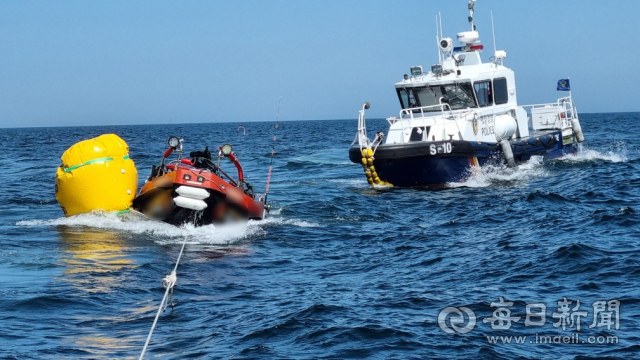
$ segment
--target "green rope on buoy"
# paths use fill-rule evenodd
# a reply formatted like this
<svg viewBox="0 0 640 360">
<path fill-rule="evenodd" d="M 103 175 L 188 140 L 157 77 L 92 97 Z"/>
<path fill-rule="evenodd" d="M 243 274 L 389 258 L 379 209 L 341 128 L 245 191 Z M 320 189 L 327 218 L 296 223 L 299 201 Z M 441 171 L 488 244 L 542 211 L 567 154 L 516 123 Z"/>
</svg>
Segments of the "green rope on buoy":
<svg viewBox="0 0 640 360">
<path fill-rule="evenodd" d="M 101 162 L 113 161 L 114 159 L 111 157 L 105 157 L 103 158 L 99 158 L 87 161 L 83 163 L 69 167 L 70 168 L 64 168 L 64 172 L 68 173 L 74 170 L 83 166 Z M 129 155 L 125 155 L 122 160 L 129 160 L 130 156 Z"/>
<path fill-rule="evenodd" d="M 115 160 L 111 157 L 104 157 L 106 158 L 101 158 L 90 160 L 80 164 L 69 167 L 64 169 L 65 172 L 68 173 L 74 170 L 83 166 L 95 163 L 102 162 L 112 161 Z"/>
</svg>

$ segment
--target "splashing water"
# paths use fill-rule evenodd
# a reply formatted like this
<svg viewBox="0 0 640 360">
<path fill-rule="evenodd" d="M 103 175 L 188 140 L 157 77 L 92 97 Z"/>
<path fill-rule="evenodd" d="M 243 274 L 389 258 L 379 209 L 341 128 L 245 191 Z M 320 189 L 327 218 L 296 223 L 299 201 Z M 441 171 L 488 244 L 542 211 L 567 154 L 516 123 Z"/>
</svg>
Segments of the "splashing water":
<svg viewBox="0 0 640 360">
<path fill-rule="evenodd" d="M 463 182 L 456 182 L 448 183 L 446 187 L 455 188 L 461 187 L 478 188 L 500 185 L 516 185 L 525 183 L 532 179 L 549 176 L 549 171 L 545 166 L 542 156 L 535 156 L 512 169 L 505 165 L 489 165 L 481 167 L 472 167 L 469 171 L 469 177 Z M 617 141 L 608 150 L 602 151 L 588 148 L 580 144 L 578 152 L 574 155 L 570 154 L 558 159 L 550 160 L 555 161 L 574 163 L 601 161 L 606 161 L 614 163 L 627 162 L 627 156 L 626 143 L 622 141 Z"/>
<path fill-rule="evenodd" d="M 311 222 L 275 217 L 270 217 L 261 221 L 251 221 L 244 223 L 217 225 L 211 225 L 196 227 L 191 224 L 186 224 L 180 227 L 157 221 L 149 220 L 142 220 L 137 218 L 119 215 L 115 213 L 96 212 L 92 213 L 47 220 L 25 220 L 16 222 L 16 226 L 28 226 L 32 227 L 57 226 L 82 227 L 98 229 L 113 230 L 134 234 L 146 234 L 154 237 L 154 241 L 160 244 L 180 243 L 184 237 L 188 235 L 190 244 L 229 244 L 264 235 L 266 226 L 275 225 L 291 225 L 299 227 L 315 227 L 319 225 Z"/>
<path fill-rule="evenodd" d="M 559 161 L 576 162 L 608 161 L 614 163 L 627 162 L 627 147 L 625 141 L 616 141 L 605 151 L 599 151 L 595 149 L 591 149 L 583 144 L 579 144 L 579 151 L 574 155 L 568 155 L 558 159 Z"/>
<path fill-rule="evenodd" d="M 514 168 L 510 168 L 505 165 L 489 165 L 480 167 L 476 166 L 469 169 L 469 176 L 465 182 L 460 182 L 448 183 L 447 187 L 455 188 L 459 187 L 482 188 L 494 185 L 512 185 L 525 182 L 533 178 L 546 176 L 548 172 L 544 167 L 542 157 L 537 156 L 530 159 L 530 160 Z"/>
</svg>

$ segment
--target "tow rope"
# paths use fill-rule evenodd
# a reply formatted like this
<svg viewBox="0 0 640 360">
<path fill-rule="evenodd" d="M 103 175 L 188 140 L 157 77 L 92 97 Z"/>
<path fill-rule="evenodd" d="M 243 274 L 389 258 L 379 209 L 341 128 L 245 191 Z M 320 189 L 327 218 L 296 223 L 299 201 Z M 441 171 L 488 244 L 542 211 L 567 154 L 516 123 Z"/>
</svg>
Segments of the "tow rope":
<svg viewBox="0 0 640 360">
<path fill-rule="evenodd" d="M 188 233 L 183 240 L 182 246 L 173 271 L 162 279 L 162 286 L 166 289 L 163 297 L 150 330 L 143 348 L 139 358 L 139 360 L 143 359 L 147 349 L 152 336 L 154 330 L 157 324 L 160 314 L 165 311 L 168 304 L 170 303 L 173 309 L 174 304 L 173 301 L 173 292 L 174 286 L 177 281 L 177 277 L 176 272 L 187 241 Z"/>
</svg>

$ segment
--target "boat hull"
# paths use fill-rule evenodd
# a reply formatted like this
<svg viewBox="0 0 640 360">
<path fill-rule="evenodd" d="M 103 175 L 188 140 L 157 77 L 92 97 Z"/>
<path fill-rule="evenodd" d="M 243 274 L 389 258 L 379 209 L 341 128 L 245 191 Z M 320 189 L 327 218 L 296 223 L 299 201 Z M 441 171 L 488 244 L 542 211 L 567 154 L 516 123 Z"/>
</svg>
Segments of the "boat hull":
<svg viewBox="0 0 640 360">
<path fill-rule="evenodd" d="M 133 208 L 151 219 L 165 222 L 175 225 L 190 223 L 196 226 L 263 219 L 266 213 L 264 203 L 253 199 L 241 189 L 223 180 L 211 172 L 185 166 L 181 166 L 175 170 L 161 176 L 156 177 L 147 182 L 133 202 Z"/>
<path fill-rule="evenodd" d="M 464 181 L 469 175 L 469 171 L 472 166 L 499 165 L 505 162 L 503 153 L 499 143 L 489 143 L 462 141 L 444 141 L 440 142 L 420 142 L 405 144 L 389 144 L 381 145 L 377 148 L 373 157 L 373 165 L 380 179 L 398 187 L 443 187 L 447 183 Z M 572 142 L 563 143 L 561 132 L 538 133 L 531 137 L 511 141 L 511 146 L 516 163 L 526 162 L 534 156 L 542 156 L 545 160 L 559 158 L 568 153 L 575 153 L 577 148 Z M 362 163 L 362 155 L 359 147 L 354 146 L 349 149 L 350 160 L 355 163 Z"/>
</svg>

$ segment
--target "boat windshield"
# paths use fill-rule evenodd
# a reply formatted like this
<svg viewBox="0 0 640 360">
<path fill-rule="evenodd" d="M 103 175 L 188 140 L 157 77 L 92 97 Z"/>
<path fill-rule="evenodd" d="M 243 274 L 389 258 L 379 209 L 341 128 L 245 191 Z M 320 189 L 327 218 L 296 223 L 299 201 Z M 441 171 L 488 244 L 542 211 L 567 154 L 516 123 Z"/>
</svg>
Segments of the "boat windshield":
<svg viewBox="0 0 640 360">
<path fill-rule="evenodd" d="M 415 108 L 436 105 L 440 105 L 440 98 L 447 96 L 449 104 L 452 110 L 458 110 L 468 108 L 475 108 L 477 105 L 473 93 L 473 89 L 470 83 L 456 83 L 418 87 L 412 87 L 398 88 L 397 92 L 403 109 Z M 441 111 L 439 107 L 434 107 L 423 110 L 427 112 Z"/>
</svg>

